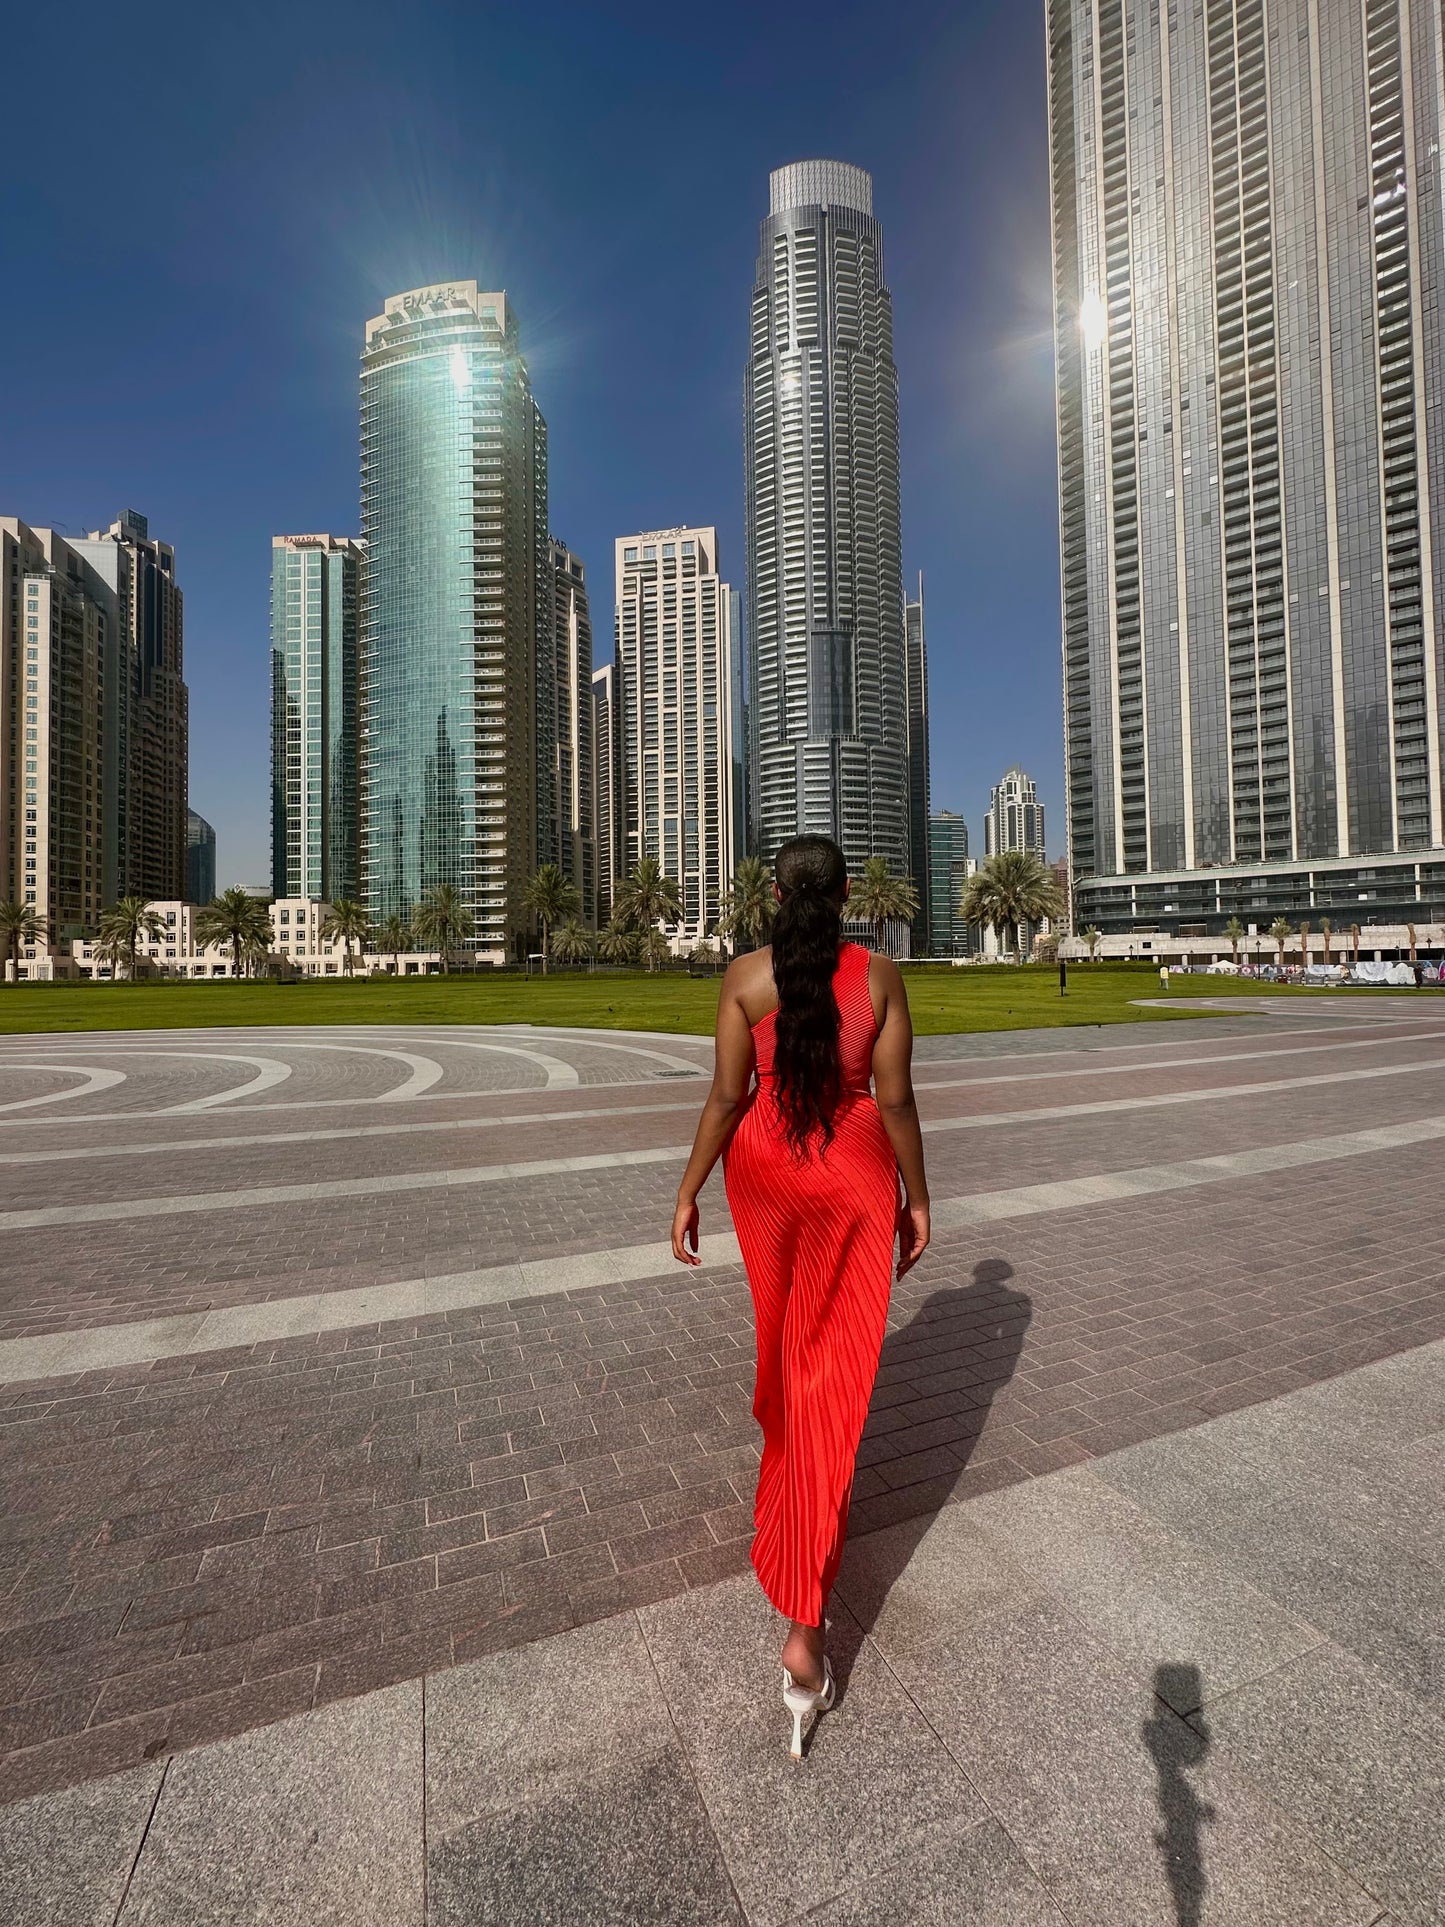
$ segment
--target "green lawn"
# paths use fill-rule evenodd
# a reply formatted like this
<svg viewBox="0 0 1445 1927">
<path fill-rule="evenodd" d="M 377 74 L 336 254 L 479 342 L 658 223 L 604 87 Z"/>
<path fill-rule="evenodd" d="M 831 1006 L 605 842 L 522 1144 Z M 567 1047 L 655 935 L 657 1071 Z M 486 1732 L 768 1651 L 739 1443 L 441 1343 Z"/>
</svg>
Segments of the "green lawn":
<svg viewBox="0 0 1445 1927">
<path fill-rule="evenodd" d="M 603 975 L 571 974 L 529 979 L 518 976 L 300 981 L 288 984 L 236 982 L 30 984 L 0 987 L 0 1033 L 290 1024 L 461 1024 L 516 1023 L 711 1034 L 716 1005 L 717 979 L 621 972 Z M 1055 967 L 920 969 L 906 973 L 916 1029 L 923 1034 L 1128 1022 L 1173 1015 L 1137 1009 L 1131 999 L 1159 996 L 1158 972 L 1150 965 L 1071 965 L 1068 996 L 1060 998 Z M 1282 987 L 1202 976 L 1176 988 L 1176 995 L 1298 994 Z"/>
</svg>

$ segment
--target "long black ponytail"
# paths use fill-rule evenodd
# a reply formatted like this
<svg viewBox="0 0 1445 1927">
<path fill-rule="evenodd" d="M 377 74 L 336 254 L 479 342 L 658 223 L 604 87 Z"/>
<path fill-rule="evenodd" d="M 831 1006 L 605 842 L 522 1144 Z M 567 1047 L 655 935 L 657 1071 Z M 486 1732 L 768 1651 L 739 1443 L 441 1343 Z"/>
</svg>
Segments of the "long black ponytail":
<svg viewBox="0 0 1445 1927">
<path fill-rule="evenodd" d="M 840 1015 L 833 987 L 841 936 L 841 914 L 847 881 L 846 862 L 841 848 L 826 836 L 805 834 L 782 845 L 775 856 L 774 875 L 782 901 L 772 930 L 772 969 L 779 1000 L 775 1026 L 775 1090 L 790 1145 L 797 1155 L 805 1154 L 810 1136 L 819 1131 L 824 1149 L 832 1141 L 835 1115 L 841 1098 Z"/>
</svg>

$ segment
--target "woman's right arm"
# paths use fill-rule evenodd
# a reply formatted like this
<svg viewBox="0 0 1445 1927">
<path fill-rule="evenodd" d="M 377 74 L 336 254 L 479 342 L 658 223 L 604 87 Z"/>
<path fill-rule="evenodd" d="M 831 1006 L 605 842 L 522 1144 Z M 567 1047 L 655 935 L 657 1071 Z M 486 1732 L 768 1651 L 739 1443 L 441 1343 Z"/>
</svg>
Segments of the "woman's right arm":
<svg viewBox="0 0 1445 1927">
<path fill-rule="evenodd" d="M 879 1112 L 896 1155 L 905 1190 L 905 1204 L 900 1215 L 898 1276 L 904 1275 L 919 1260 L 930 1241 L 930 1206 L 919 1119 L 911 1077 L 912 1029 L 906 991 L 900 972 L 892 960 L 876 955 L 871 961 L 871 982 L 881 990 L 884 1006 L 880 1030 L 873 1052 L 874 1087 Z"/>
</svg>

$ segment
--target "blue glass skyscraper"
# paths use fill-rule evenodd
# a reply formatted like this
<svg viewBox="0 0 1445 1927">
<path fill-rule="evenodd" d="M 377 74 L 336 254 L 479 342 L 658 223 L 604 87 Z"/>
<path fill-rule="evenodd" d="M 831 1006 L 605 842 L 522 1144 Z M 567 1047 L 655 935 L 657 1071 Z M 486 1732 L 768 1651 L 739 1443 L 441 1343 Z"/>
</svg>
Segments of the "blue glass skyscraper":
<svg viewBox="0 0 1445 1927">
<path fill-rule="evenodd" d="M 555 708 L 551 659 L 551 567 L 547 528 L 546 426 L 535 403 L 507 297 L 466 280 L 393 295 L 366 329 L 361 385 L 362 531 L 367 553 L 362 609 L 361 858 L 363 900 L 373 921 L 409 911 L 438 884 L 455 887 L 474 921 L 476 949 L 501 961 L 514 955 L 527 921 L 519 900 L 537 866 L 557 854 Z"/>
</svg>

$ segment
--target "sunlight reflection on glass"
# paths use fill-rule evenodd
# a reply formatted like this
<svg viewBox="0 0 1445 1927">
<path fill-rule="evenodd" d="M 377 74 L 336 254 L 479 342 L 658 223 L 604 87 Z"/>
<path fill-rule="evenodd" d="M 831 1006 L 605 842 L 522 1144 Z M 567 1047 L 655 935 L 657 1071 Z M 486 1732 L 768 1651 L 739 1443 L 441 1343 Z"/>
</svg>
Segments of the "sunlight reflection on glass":
<svg viewBox="0 0 1445 1927">
<path fill-rule="evenodd" d="M 1086 348 L 1091 352 L 1104 344 L 1108 333 L 1108 314 L 1106 305 L 1100 293 L 1091 290 L 1084 296 L 1079 309 L 1079 325 Z"/>
</svg>

